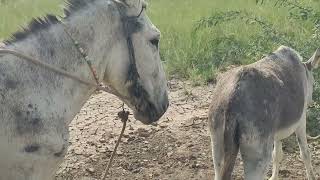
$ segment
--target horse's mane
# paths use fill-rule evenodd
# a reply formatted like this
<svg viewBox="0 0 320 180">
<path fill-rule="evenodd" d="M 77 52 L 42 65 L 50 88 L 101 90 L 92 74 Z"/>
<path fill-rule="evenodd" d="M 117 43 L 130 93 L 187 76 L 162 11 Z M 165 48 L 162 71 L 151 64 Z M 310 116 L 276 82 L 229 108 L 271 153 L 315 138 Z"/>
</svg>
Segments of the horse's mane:
<svg viewBox="0 0 320 180">
<path fill-rule="evenodd" d="M 38 32 L 39 31 L 49 28 L 50 26 L 55 24 L 60 23 L 60 21 L 58 17 L 54 15 L 48 14 L 47 15 L 43 17 L 33 18 L 28 25 L 21 28 L 22 29 L 18 31 L 14 33 L 13 33 L 9 39 L 2 41 L 5 43 L 4 44 L 8 45 L 22 40 L 29 36 L 30 34 L 34 34 Z M 64 9 L 65 17 L 69 17 L 71 15 L 75 12 L 80 10 L 97 0 L 65 0 L 65 4 L 66 4 Z M 125 2 L 125 0 L 117 0 L 120 1 Z"/>
<path fill-rule="evenodd" d="M 65 6 L 64 10 L 66 16 L 70 16 L 72 13 L 77 11 L 80 10 L 85 7 L 89 4 L 93 3 L 93 2 L 97 0 L 67 0 L 65 1 L 66 7 Z"/>
<path fill-rule="evenodd" d="M 24 39 L 30 35 L 30 34 L 34 34 L 41 30 L 49 28 L 51 25 L 56 24 L 60 22 L 58 18 L 56 16 L 52 15 L 46 15 L 45 17 L 39 18 L 34 18 L 27 26 L 23 27 L 22 28 L 21 30 L 14 33 L 13 33 L 9 39 L 5 40 L 4 41 L 5 44 L 8 45 Z"/>
</svg>

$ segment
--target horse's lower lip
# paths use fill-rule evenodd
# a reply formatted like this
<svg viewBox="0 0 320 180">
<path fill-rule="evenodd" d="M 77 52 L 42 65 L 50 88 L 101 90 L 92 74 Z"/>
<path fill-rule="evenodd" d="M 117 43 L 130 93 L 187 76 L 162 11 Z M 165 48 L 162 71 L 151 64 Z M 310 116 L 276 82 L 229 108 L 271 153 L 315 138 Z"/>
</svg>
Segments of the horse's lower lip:
<svg viewBox="0 0 320 180">
<path fill-rule="evenodd" d="M 153 117 L 151 118 L 147 115 L 143 115 L 137 112 L 134 112 L 134 115 L 135 119 L 139 120 L 141 122 L 146 125 L 149 125 L 153 123 L 154 122 L 155 122 L 161 118 Z"/>
</svg>

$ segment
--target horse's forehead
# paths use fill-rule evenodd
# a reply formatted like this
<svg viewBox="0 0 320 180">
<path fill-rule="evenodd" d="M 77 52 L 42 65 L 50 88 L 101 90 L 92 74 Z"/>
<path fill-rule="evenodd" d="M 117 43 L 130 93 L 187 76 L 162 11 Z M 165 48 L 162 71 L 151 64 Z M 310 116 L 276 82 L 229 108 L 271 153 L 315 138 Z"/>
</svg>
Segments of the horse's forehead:
<svg viewBox="0 0 320 180">
<path fill-rule="evenodd" d="M 140 12 L 142 8 L 146 6 L 146 2 L 143 0 L 115 0 L 117 1 L 125 4 L 127 8 L 127 15 L 130 16 L 134 16 L 138 15 L 139 11 Z"/>
</svg>

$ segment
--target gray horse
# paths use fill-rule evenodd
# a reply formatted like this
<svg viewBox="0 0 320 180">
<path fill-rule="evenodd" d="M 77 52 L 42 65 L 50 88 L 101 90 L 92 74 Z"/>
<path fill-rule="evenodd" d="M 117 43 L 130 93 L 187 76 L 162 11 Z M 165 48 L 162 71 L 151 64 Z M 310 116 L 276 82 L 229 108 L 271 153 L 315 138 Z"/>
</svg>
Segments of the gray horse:
<svg viewBox="0 0 320 180">
<path fill-rule="evenodd" d="M 160 32 L 151 22 L 143 10 L 147 6 L 143 0 L 69 0 L 63 23 L 54 16 L 33 20 L 30 25 L 21 32 L 14 34 L 11 39 L 4 41 L 4 48 L 18 51 L 74 74 L 81 78 L 95 82 L 89 67 L 83 58 L 72 38 L 74 38 L 92 61 L 92 66 L 96 68 L 98 79 L 113 88 L 122 100 L 133 110 L 135 118 L 145 124 L 149 124 L 160 119 L 168 107 L 167 85 L 164 71 L 159 56 L 159 46 Z M 0 61 L 0 180 L 39 180 L 52 179 L 58 166 L 63 159 L 67 149 L 69 136 L 68 125 L 91 95 L 95 89 L 69 78 L 35 65 L 11 55 L 1 55 Z"/>
<path fill-rule="evenodd" d="M 271 179 L 278 179 L 279 164 L 282 156 L 282 151 L 281 140 L 295 132 L 299 144 L 301 155 L 306 168 L 308 179 L 315 179 L 311 163 L 311 159 L 307 144 L 306 131 L 306 115 L 307 105 L 312 102 L 313 80 L 312 70 L 318 67 L 320 59 L 320 50 L 317 50 L 313 57 L 308 61 L 303 63 L 299 54 L 291 48 L 281 46 L 278 50 L 258 62 L 231 70 L 223 74 L 221 79 L 217 83 L 213 96 L 214 100 L 211 105 L 209 115 L 209 123 L 213 150 L 215 173 L 215 180 L 227 180 L 231 178 L 234 165 L 239 149 L 244 163 L 245 179 L 252 180 L 264 179 L 267 168 L 272 155 L 272 149 L 274 144 L 273 157 L 273 171 Z"/>
</svg>

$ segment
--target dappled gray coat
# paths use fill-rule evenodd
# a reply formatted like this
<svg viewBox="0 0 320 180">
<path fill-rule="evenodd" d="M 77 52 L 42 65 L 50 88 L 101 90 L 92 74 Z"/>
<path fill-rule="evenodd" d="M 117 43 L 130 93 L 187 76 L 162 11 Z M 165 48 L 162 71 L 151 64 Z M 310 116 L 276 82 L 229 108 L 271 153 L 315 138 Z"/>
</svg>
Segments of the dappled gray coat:
<svg viewBox="0 0 320 180">
<path fill-rule="evenodd" d="M 221 180 L 230 179 L 236 156 L 240 148 L 245 170 L 245 178 L 254 180 L 263 179 L 270 159 L 273 146 L 275 144 L 274 156 L 277 156 L 274 166 L 273 178 L 277 179 L 278 168 L 280 159 L 281 144 L 280 140 L 287 137 L 294 132 L 297 134 L 302 155 L 305 162 L 308 176 L 313 179 L 314 175 L 311 167 L 309 151 L 307 149 L 305 129 L 307 104 L 311 102 L 312 98 L 312 90 L 313 78 L 311 70 L 318 66 L 320 52 L 318 50 L 315 54 L 308 62 L 303 63 L 302 59 L 298 53 L 289 47 L 281 46 L 279 49 L 261 60 L 249 65 L 239 67 L 228 71 L 221 75 L 213 93 L 213 100 L 210 107 L 209 114 L 209 122 L 213 148 L 215 171 L 215 180 Z"/>
</svg>

